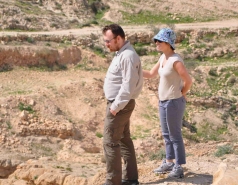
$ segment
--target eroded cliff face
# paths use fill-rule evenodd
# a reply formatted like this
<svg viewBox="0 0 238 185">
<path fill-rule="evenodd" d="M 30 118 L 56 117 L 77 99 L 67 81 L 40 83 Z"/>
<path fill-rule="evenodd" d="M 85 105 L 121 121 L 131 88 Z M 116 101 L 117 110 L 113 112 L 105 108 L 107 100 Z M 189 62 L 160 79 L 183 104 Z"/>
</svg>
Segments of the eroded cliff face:
<svg viewBox="0 0 238 185">
<path fill-rule="evenodd" d="M 43 65 L 51 67 L 58 64 L 59 65 L 75 64 L 80 62 L 80 51 L 79 47 L 93 51 L 98 52 L 104 56 L 108 54 L 108 51 L 103 46 L 104 44 L 101 38 L 101 34 L 90 33 L 90 27 L 89 32 L 85 34 L 80 35 L 79 30 L 77 32 L 64 34 L 56 32 L 50 32 L 46 34 L 43 32 L 33 33 L 29 34 L 20 32 L 14 35 L 14 34 L 9 35 L 5 34 L 0 35 L 0 68 L 6 69 L 9 66 L 15 65 L 18 66 L 43 66 Z M 177 47 L 176 51 L 186 60 L 198 60 L 203 61 L 204 59 L 215 60 L 222 58 L 232 59 L 238 56 L 238 50 L 236 46 L 236 39 L 238 35 L 238 29 L 236 28 L 226 30 L 222 29 L 202 30 L 204 29 L 192 30 L 181 30 L 177 31 L 177 36 L 176 43 Z M 152 28 L 147 31 L 126 31 L 126 37 L 130 42 L 130 43 L 135 45 L 135 48 L 139 55 L 151 57 L 149 53 L 157 53 L 156 49 L 152 43 L 153 34 Z M 98 28 L 93 31 L 100 33 L 101 30 Z M 65 45 L 64 47 L 60 47 L 60 45 Z M 137 46 L 138 42 L 141 46 Z"/>
<path fill-rule="evenodd" d="M 22 46 L 17 47 L 11 46 L 6 46 L 4 47 L 0 47 L 0 66 L 4 69 L 10 69 L 14 67 L 14 66 L 31 67 L 43 67 L 41 66 L 51 67 L 70 64 L 76 64 L 80 62 L 82 58 L 80 49 L 77 47 L 73 46 L 63 49 L 55 49 L 47 47 L 36 47 L 28 46 L 20 47 Z"/>
</svg>

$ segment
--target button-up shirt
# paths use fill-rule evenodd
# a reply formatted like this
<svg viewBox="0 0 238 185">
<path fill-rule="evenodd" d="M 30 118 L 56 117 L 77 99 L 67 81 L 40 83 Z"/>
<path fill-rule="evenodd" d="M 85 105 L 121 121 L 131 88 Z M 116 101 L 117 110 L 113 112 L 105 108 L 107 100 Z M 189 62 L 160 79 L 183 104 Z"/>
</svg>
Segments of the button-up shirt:
<svg viewBox="0 0 238 185">
<path fill-rule="evenodd" d="M 126 41 L 123 47 L 117 52 L 112 61 L 107 72 L 104 83 L 104 89 L 105 97 L 109 100 L 114 100 L 110 108 L 116 112 L 118 112 L 126 106 L 130 99 L 134 99 L 138 97 L 142 89 L 143 83 L 143 76 L 140 58 L 132 46 L 131 46 L 129 41 Z"/>
</svg>

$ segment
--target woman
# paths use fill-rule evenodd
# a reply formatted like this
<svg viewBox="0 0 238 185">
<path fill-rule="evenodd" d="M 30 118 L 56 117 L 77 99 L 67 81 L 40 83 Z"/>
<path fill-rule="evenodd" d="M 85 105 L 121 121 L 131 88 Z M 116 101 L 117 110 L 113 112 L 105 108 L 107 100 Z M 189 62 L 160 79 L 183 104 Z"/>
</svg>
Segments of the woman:
<svg viewBox="0 0 238 185">
<path fill-rule="evenodd" d="M 173 30 L 166 28 L 162 28 L 153 38 L 156 45 L 157 50 L 163 53 L 153 68 L 149 71 L 143 70 L 143 76 L 146 78 L 151 78 L 156 77 L 158 73 L 160 77 L 158 92 L 159 94 L 159 111 L 160 121 L 162 132 L 163 137 L 165 142 L 166 158 L 158 168 L 153 171 L 156 173 L 165 173 L 170 171 L 168 177 L 184 178 L 184 174 L 183 169 L 181 165 L 186 163 L 185 154 L 185 149 L 181 131 L 183 114 L 184 114 L 186 101 L 185 99 L 186 95 L 192 84 L 192 81 L 185 67 L 182 59 L 175 51 L 175 42 L 176 36 Z"/>
</svg>

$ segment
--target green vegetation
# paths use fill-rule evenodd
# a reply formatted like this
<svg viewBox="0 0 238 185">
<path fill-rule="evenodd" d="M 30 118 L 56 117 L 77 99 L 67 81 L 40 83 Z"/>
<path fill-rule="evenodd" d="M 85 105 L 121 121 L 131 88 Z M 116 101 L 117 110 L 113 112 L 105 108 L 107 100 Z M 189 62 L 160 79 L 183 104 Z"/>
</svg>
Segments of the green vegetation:
<svg viewBox="0 0 238 185">
<path fill-rule="evenodd" d="M 135 50 L 139 56 L 147 55 L 147 50 L 143 47 L 139 47 L 141 46 L 138 47 L 134 47 Z"/>
<path fill-rule="evenodd" d="M 97 132 L 96 135 L 98 138 L 102 138 L 103 136 L 101 133 Z"/>
<path fill-rule="evenodd" d="M 32 37 L 28 37 L 27 40 L 27 42 L 32 43 L 34 43 L 35 42 L 33 38 Z"/>
<path fill-rule="evenodd" d="M 66 170 L 70 172 L 72 172 L 72 168 L 71 167 L 67 167 Z"/>
<path fill-rule="evenodd" d="M 126 2 L 122 2 L 122 4 L 125 8 L 134 9 L 136 8 L 134 4 L 133 6 L 131 3 Z"/>
<path fill-rule="evenodd" d="M 74 68 L 77 69 L 78 69 L 86 71 L 100 71 L 101 69 L 102 68 L 96 67 L 92 67 L 89 65 L 87 64 L 92 63 L 92 61 L 90 62 L 91 61 L 87 62 L 84 62 L 79 64 Z"/>
<path fill-rule="evenodd" d="M 11 125 L 10 121 L 8 121 L 6 122 L 7 128 L 8 129 L 12 129 L 12 125 Z"/>
<path fill-rule="evenodd" d="M 206 34 L 204 34 L 203 39 L 205 42 L 209 42 L 213 41 L 215 36 L 217 36 L 217 33 L 215 32 L 210 32 Z"/>
<path fill-rule="evenodd" d="M 143 10 L 136 14 L 132 13 L 126 12 L 121 11 L 123 18 L 127 24 L 140 24 L 138 25 L 145 24 L 156 24 L 161 23 L 168 24 L 181 23 L 185 23 L 194 22 L 194 19 L 188 16 L 177 15 L 176 19 L 173 19 L 171 18 L 173 15 L 169 13 L 163 13 L 157 14 L 154 12 L 152 12 Z"/>
<path fill-rule="evenodd" d="M 198 66 L 200 65 L 200 62 L 197 60 L 186 59 L 185 58 L 184 63 L 187 69 L 192 70 L 193 70 Z"/>
<path fill-rule="evenodd" d="M 31 2 L 19 0 L 16 0 L 15 3 L 15 5 L 21 9 L 21 11 L 25 13 L 26 14 L 40 15 L 47 14 L 47 11 L 42 10 L 38 5 L 33 5 Z"/>
<path fill-rule="evenodd" d="M 183 39 L 179 46 L 181 46 L 178 48 L 187 48 L 189 45 L 189 38 L 184 38 L 186 39 Z"/>
<path fill-rule="evenodd" d="M 142 125 L 136 125 L 134 132 L 133 130 L 133 135 L 130 137 L 134 140 L 135 140 L 139 138 L 139 139 L 148 138 L 146 137 L 150 136 L 150 130 L 148 129 L 144 129 Z"/>
<path fill-rule="evenodd" d="M 40 71 L 44 72 L 49 71 L 60 71 L 67 70 L 67 66 L 62 64 L 57 64 L 57 63 L 53 65 L 48 65 L 46 61 L 43 59 L 39 61 L 39 65 L 37 66 L 29 66 L 29 69 L 35 71 Z"/>
<path fill-rule="evenodd" d="M 30 113 L 34 113 L 35 112 L 32 107 L 33 106 L 27 105 L 23 104 L 25 103 L 20 102 L 18 105 L 19 110 L 23 111 L 24 110 L 29 112 Z"/>
<path fill-rule="evenodd" d="M 67 48 L 71 46 L 72 46 L 72 42 L 66 39 L 62 39 L 60 43 L 56 45 L 58 46 L 57 47 L 53 47 L 58 49 L 63 48 Z"/>
<path fill-rule="evenodd" d="M 218 76 L 217 69 L 218 68 L 211 68 L 208 73 L 210 75 L 216 77 Z"/>
<path fill-rule="evenodd" d="M 93 52 L 99 56 L 101 56 L 103 58 L 107 57 L 105 56 L 105 52 L 103 48 L 99 46 L 94 46 L 90 48 Z"/>
<path fill-rule="evenodd" d="M 197 136 L 200 138 L 204 138 L 202 139 L 209 141 L 207 140 L 212 140 L 217 141 L 222 139 L 221 135 L 227 131 L 227 125 L 224 125 L 220 127 L 215 128 L 217 129 L 212 128 L 213 123 L 208 123 L 207 121 L 207 123 L 203 125 L 197 129 Z"/>
<path fill-rule="evenodd" d="M 199 43 L 199 42 L 193 45 L 195 46 L 192 47 L 196 48 L 200 48 L 198 49 L 205 48 L 208 46 L 204 43 Z M 210 49 L 212 49 L 211 47 Z"/>
<path fill-rule="evenodd" d="M 91 26 L 91 24 L 98 25 L 98 24 L 102 25 L 105 24 L 109 24 L 112 22 L 104 20 L 101 18 L 103 17 L 105 13 L 109 8 L 108 6 L 105 6 L 98 8 L 97 3 L 102 1 L 100 0 L 89 0 L 88 3 L 94 13 L 95 14 L 93 18 L 87 21 L 82 24 L 80 24 L 77 26 L 78 28 L 87 27 Z"/>
<path fill-rule="evenodd" d="M 68 167 L 58 166 L 56 166 L 56 168 L 69 171 L 70 172 L 72 172 L 72 168 L 68 165 Z"/>
<path fill-rule="evenodd" d="M 55 152 L 49 147 L 42 145 L 44 144 L 36 143 L 31 143 L 31 150 L 32 150 L 38 154 L 40 155 L 47 156 L 51 156 L 55 155 Z"/>
<path fill-rule="evenodd" d="M 212 93 L 216 93 L 216 92 L 224 87 L 224 86 L 231 87 L 235 84 L 238 72 L 237 74 L 237 71 L 238 67 L 225 67 L 227 68 L 223 68 L 223 70 L 221 74 L 219 76 L 217 72 L 217 68 L 211 68 L 208 73 L 210 76 L 206 79 Z"/>
<path fill-rule="evenodd" d="M 165 150 L 161 149 L 159 151 L 153 152 L 149 154 L 149 159 L 152 160 L 161 160 L 166 157 L 166 155 Z"/>
<path fill-rule="evenodd" d="M 153 68 L 152 67 L 158 62 L 159 55 L 158 58 L 154 59 L 156 60 L 152 62 L 148 60 L 144 60 L 142 64 L 142 68 L 145 70 L 149 70 Z"/>
<path fill-rule="evenodd" d="M 222 145 L 224 146 L 219 146 L 216 152 L 215 151 L 215 156 L 218 157 L 220 157 L 226 154 L 230 154 L 233 153 L 233 150 L 231 145 Z"/>
<path fill-rule="evenodd" d="M 183 136 L 183 137 L 188 139 L 189 140 L 197 142 L 206 141 L 219 141 L 224 140 L 224 138 L 223 136 L 228 133 L 228 129 L 227 124 L 224 123 L 223 125 L 214 126 L 213 124 L 207 121 L 206 123 L 198 126 L 195 124 L 191 124 L 191 126 L 190 130 L 184 129 L 182 130 Z"/>
<path fill-rule="evenodd" d="M 19 95 L 28 94 L 32 93 L 32 90 L 24 91 L 26 90 L 16 90 L 18 91 L 10 92 L 9 93 L 9 94 L 14 95 Z"/>
<path fill-rule="evenodd" d="M 197 143 L 201 142 L 200 141 L 200 138 L 197 136 L 198 135 L 187 131 L 183 129 L 182 132 L 183 137 L 189 140 L 189 141 L 193 141 Z"/>
<path fill-rule="evenodd" d="M 105 67 L 101 67 L 100 65 L 100 67 L 94 66 L 94 62 L 93 61 L 88 59 L 89 58 L 83 58 L 78 65 L 76 65 L 75 69 L 77 69 L 87 71 L 105 71 L 106 69 Z"/>
<path fill-rule="evenodd" d="M 152 121 L 156 121 L 160 120 L 158 118 L 158 109 L 153 107 L 151 104 L 147 104 L 146 110 L 142 113 L 142 116 L 146 119 Z"/>
<path fill-rule="evenodd" d="M 55 3 L 56 9 L 61 10 L 62 9 L 62 5 L 60 3 L 56 2 Z"/>
</svg>

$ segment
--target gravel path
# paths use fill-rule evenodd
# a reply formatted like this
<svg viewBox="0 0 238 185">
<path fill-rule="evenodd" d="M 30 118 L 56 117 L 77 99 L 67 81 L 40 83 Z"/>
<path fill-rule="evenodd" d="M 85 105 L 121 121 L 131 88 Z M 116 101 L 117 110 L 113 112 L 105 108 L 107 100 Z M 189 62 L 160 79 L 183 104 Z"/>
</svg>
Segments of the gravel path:
<svg viewBox="0 0 238 185">
<path fill-rule="evenodd" d="M 0 32 L 0 36 L 3 35 L 15 35 L 19 34 L 38 35 L 77 35 L 88 35 L 93 33 L 96 34 L 101 34 L 101 28 L 99 27 L 84 27 L 86 28 L 78 29 L 60 30 L 44 32 L 20 32 L 10 31 L 12 32 L 6 31 L 2 31 Z M 189 23 L 177 24 L 175 24 L 175 29 L 181 30 L 192 29 L 209 29 L 228 28 L 238 28 L 238 19 L 232 19 L 230 20 L 219 21 L 209 22 Z M 135 31 L 149 31 L 147 30 L 151 28 L 148 26 L 145 25 L 141 26 L 122 26 L 125 31 L 130 31 L 128 32 Z"/>
</svg>

